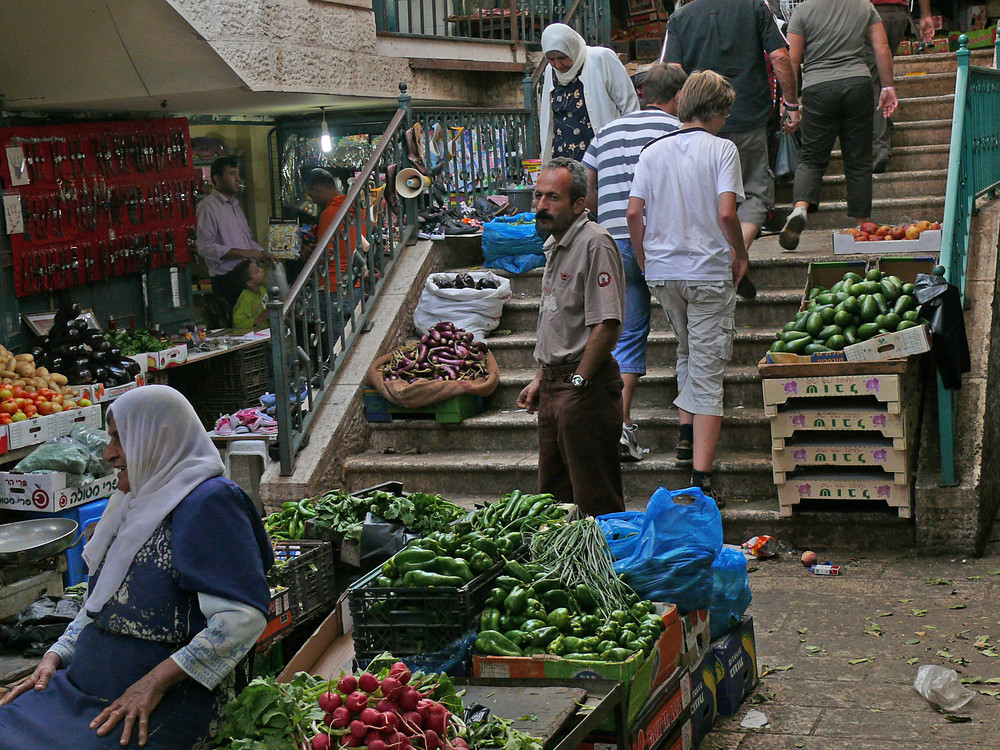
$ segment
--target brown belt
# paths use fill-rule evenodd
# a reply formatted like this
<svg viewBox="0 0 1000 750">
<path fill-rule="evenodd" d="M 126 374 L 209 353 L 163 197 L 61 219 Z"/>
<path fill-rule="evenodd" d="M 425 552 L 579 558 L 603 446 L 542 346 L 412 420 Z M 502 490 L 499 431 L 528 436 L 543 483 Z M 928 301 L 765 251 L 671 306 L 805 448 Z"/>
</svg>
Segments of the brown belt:
<svg viewBox="0 0 1000 750">
<path fill-rule="evenodd" d="M 542 375 L 545 380 L 553 381 L 562 379 L 570 376 L 575 373 L 581 361 L 576 362 L 560 365 L 542 365 Z"/>
</svg>

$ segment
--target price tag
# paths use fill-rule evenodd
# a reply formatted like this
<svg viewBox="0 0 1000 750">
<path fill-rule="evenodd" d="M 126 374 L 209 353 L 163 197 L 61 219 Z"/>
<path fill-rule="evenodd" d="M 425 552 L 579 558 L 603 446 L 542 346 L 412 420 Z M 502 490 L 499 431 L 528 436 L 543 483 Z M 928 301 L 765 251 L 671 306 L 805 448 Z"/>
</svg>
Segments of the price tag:
<svg viewBox="0 0 1000 750">
<path fill-rule="evenodd" d="M 5 194 L 3 197 L 5 226 L 6 226 L 8 235 L 19 233 L 24 231 L 23 219 L 20 199 L 18 195 L 14 194 Z"/>
</svg>

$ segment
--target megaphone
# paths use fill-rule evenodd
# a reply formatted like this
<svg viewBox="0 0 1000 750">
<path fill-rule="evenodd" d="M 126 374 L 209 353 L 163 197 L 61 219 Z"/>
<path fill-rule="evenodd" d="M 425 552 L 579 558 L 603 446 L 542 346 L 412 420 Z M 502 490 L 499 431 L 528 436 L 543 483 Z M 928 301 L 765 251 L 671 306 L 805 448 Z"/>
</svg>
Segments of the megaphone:
<svg viewBox="0 0 1000 750">
<path fill-rule="evenodd" d="M 431 182 L 428 176 L 413 168 L 407 168 L 400 171 L 397 175 L 395 181 L 395 188 L 397 193 L 402 197 L 408 199 L 412 199 L 417 197 L 429 189 Z"/>
</svg>

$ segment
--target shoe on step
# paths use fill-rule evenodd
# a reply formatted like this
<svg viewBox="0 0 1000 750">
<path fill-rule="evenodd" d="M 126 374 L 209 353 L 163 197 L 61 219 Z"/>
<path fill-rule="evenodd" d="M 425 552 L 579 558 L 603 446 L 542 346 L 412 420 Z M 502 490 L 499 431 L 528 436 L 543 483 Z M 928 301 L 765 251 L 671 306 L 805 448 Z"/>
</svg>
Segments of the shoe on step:
<svg viewBox="0 0 1000 750">
<path fill-rule="evenodd" d="M 757 290 L 748 274 L 745 274 L 741 279 L 737 287 L 737 294 L 741 297 L 747 300 L 753 300 L 757 294 Z"/>
<path fill-rule="evenodd" d="M 714 491 L 710 485 L 701 487 L 702 492 L 708 497 L 714 500 L 717 506 L 720 510 L 725 507 L 725 500 L 718 493 Z"/>
<path fill-rule="evenodd" d="M 637 462 L 642 460 L 644 452 L 637 442 L 635 435 L 638 428 L 636 425 L 629 427 L 623 424 L 619 447 L 619 456 L 621 461 L 632 462 Z"/>
<path fill-rule="evenodd" d="M 676 462 L 680 465 L 690 465 L 693 461 L 693 445 L 691 440 L 680 439 L 677 444 L 676 451 Z"/>
<path fill-rule="evenodd" d="M 779 245 L 786 250 L 795 250 L 799 243 L 799 238 L 807 223 L 807 213 L 805 208 L 801 207 L 796 207 L 787 218 L 779 236 Z"/>
</svg>

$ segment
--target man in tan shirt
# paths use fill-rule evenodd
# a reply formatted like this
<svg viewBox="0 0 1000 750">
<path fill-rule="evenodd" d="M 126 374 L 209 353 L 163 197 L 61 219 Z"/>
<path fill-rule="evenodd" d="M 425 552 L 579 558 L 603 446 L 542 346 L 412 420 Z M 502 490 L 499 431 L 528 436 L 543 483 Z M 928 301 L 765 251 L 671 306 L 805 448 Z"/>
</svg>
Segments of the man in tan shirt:
<svg viewBox="0 0 1000 750">
<path fill-rule="evenodd" d="M 622 260 L 616 244 L 607 231 L 589 218 L 586 210 L 587 170 L 576 160 L 555 157 L 540 174 L 535 186 L 536 222 L 540 230 L 549 233 L 534 356 L 540 367 L 534 379 L 522 391 L 516 404 L 531 414 L 538 410 L 539 492 L 551 492 L 559 502 L 574 502 L 589 516 L 625 510 L 618 450 L 622 426 L 622 381 L 617 363 L 611 355 L 624 317 L 625 284 Z"/>
</svg>

